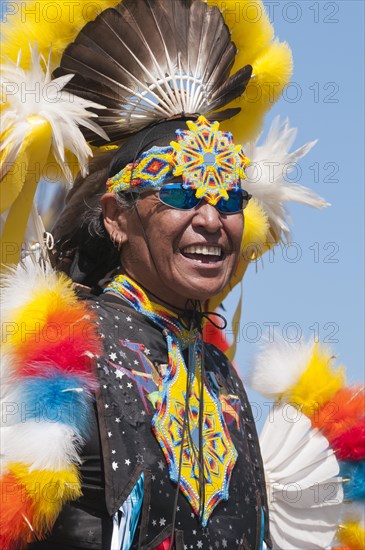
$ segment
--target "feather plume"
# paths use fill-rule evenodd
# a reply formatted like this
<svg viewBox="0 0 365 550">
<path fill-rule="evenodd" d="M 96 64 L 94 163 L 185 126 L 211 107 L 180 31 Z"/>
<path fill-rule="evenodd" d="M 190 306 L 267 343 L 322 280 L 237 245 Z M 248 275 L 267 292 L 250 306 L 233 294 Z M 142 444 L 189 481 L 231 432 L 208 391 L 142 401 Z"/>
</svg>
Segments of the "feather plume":
<svg viewBox="0 0 365 550">
<path fill-rule="evenodd" d="M 340 460 L 357 461 L 365 459 L 365 428 L 364 419 L 361 419 L 358 424 L 336 438 L 332 443 Z"/>
<path fill-rule="evenodd" d="M 73 376 L 63 376 L 53 367 L 48 365 L 44 367 L 47 377 L 25 378 L 6 394 L 6 402 L 19 404 L 13 415 L 9 415 L 7 425 L 21 424 L 31 419 L 35 422 L 59 422 L 71 427 L 77 433 L 84 437 L 87 433 L 90 410 L 90 395 L 84 383 Z"/>
<path fill-rule="evenodd" d="M 6 155 L 3 159 L 3 167 L 0 175 L 1 179 L 10 169 L 26 135 L 32 131 L 31 117 L 39 117 L 48 121 L 52 128 L 52 150 L 53 156 L 67 181 L 72 182 L 72 173 L 67 163 L 65 148 L 76 156 L 82 173 L 86 175 L 87 171 L 87 160 L 93 154 L 79 128 L 80 124 L 107 140 L 106 133 L 91 119 L 97 116 L 86 109 L 94 108 L 104 109 L 99 105 L 71 94 L 64 90 L 74 75 L 68 74 L 52 81 L 50 70 L 50 58 L 47 62 L 39 55 L 36 44 L 31 52 L 31 68 L 27 71 L 20 68 L 19 63 L 3 65 L 1 73 L 3 92 L 6 103 L 2 113 L 3 122 L 1 151 L 6 151 Z M 7 85 L 12 87 L 10 93 Z"/>
<path fill-rule="evenodd" d="M 365 548 L 365 530 L 364 525 L 358 523 L 352 522 L 348 522 L 340 527 L 338 534 L 338 538 L 341 543 L 352 550 L 360 550 Z"/>
<path fill-rule="evenodd" d="M 351 501 L 365 499 L 365 460 L 358 462 L 340 462 L 340 471 L 341 475 L 346 481 L 344 484 L 344 494 L 345 500 Z"/>
<path fill-rule="evenodd" d="M 29 44 L 33 45 L 38 42 L 40 54 L 48 58 L 52 44 L 52 70 L 58 65 L 62 54 L 67 45 L 73 41 L 80 30 L 86 23 L 96 18 L 100 10 L 115 6 L 121 0 L 102 0 L 102 2 L 91 2 L 87 0 L 71 0 L 66 2 L 62 0 L 55 0 L 50 4 L 44 5 L 38 0 L 27 0 L 26 4 L 17 2 L 4 7 L 1 33 L 3 41 L 1 49 L 1 54 L 4 59 L 17 60 L 19 49 L 23 51 L 21 66 L 25 70 L 29 69 L 31 62 L 31 55 L 29 49 Z"/>
<path fill-rule="evenodd" d="M 75 500 L 81 496 L 81 490 L 79 473 L 76 468 L 71 466 L 69 469 L 57 471 L 47 470 L 29 470 L 27 465 L 20 463 L 13 463 L 8 466 L 9 471 L 16 479 L 19 485 L 25 489 L 26 495 L 29 495 L 32 501 L 32 512 L 33 510 L 32 524 L 34 531 L 42 533 L 50 529 L 58 515 L 65 501 Z"/>
<path fill-rule="evenodd" d="M 0 489 L 2 508 L 0 516 L 0 541 L 2 550 L 9 550 L 25 548 L 26 542 L 32 534 L 33 526 L 33 503 L 30 497 L 26 493 L 25 488 L 19 484 L 17 478 L 12 474 L 8 474 L 0 480 Z"/>
<path fill-rule="evenodd" d="M 253 369 L 250 381 L 251 386 L 257 391 L 268 397 L 276 398 L 286 392 L 290 387 L 294 386 L 309 364 L 313 351 L 313 344 L 301 342 L 290 344 L 283 339 L 272 342 L 267 342 L 262 345 L 260 350 L 253 360 Z"/>
<path fill-rule="evenodd" d="M 289 83 L 292 72 L 292 59 L 290 47 L 285 43 L 279 43 L 275 41 L 270 46 L 260 53 L 252 64 L 253 70 L 253 76 L 248 84 L 244 95 L 230 104 L 226 107 L 241 107 L 241 113 L 228 123 L 222 123 L 222 130 L 228 129 L 232 132 L 236 139 L 244 143 L 256 139 L 260 133 L 266 112 L 271 109 L 275 102 L 281 97 L 285 86 Z"/>
<path fill-rule="evenodd" d="M 21 462 L 29 465 L 31 469 L 40 470 L 44 469 L 55 471 L 66 469 L 70 463 L 75 464 L 80 463 L 79 451 L 82 441 L 68 425 L 54 422 L 49 422 L 28 420 L 19 425 L 6 427 L 2 428 L 1 436 L 3 468 L 10 463 Z M 42 454 L 38 451 L 42 447 Z M 47 445 L 43 444 L 47 441 Z"/>
<path fill-rule="evenodd" d="M 337 437 L 360 422 L 364 421 L 365 411 L 365 395 L 363 386 L 347 387 L 341 389 L 326 403 L 313 414 L 312 419 L 312 425 L 322 430 L 324 434 L 331 442 Z"/>
<path fill-rule="evenodd" d="M 289 240 L 290 232 L 287 220 L 286 202 L 297 202 L 318 208 L 322 208 L 330 204 L 307 188 L 301 185 L 290 183 L 285 179 L 288 166 L 293 166 L 309 152 L 315 144 L 315 141 L 306 144 L 293 152 L 289 152 L 296 138 L 297 130 L 290 127 L 288 120 L 281 122 L 279 117 L 275 117 L 265 141 L 262 145 L 250 143 L 245 147 L 245 152 L 252 162 L 247 169 L 247 178 L 244 183 L 245 188 L 259 203 L 269 220 L 271 229 L 277 242 L 281 240 Z"/>
<path fill-rule="evenodd" d="M 333 368 L 331 363 L 332 357 L 329 351 L 315 344 L 309 362 L 297 381 L 289 388 L 284 393 L 281 397 L 287 402 L 294 404 L 302 410 L 304 414 L 310 417 L 325 403 L 330 400 L 333 396 L 345 383 L 345 371 L 344 367 Z"/>
</svg>

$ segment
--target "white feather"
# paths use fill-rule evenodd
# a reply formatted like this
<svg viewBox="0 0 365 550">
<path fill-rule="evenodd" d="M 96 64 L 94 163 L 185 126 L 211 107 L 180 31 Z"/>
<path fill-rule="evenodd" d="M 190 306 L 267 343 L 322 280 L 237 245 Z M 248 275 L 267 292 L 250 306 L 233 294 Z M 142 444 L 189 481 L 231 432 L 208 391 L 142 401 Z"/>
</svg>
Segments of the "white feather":
<svg viewBox="0 0 365 550">
<path fill-rule="evenodd" d="M 69 467 L 70 463 L 75 464 L 80 463 L 79 452 L 82 441 L 80 439 L 70 427 L 60 423 L 27 421 L 10 427 L 2 428 L 1 433 L 1 457 L 4 469 L 7 464 L 13 462 L 21 462 L 30 466 L 30 470 L 39 470 L 46 469 L 57 471 Z"/>
<path fill-rule="evenodd" d="M 258 145 L 259 140 L 255 143 L 250 143 L 245 146 L 245 153 L 251 160 L 251 164 L 247 170 L 247 178 L 244 182 L 244 187 L 260 204 L 268 216 L 271 226 L 278 240 L 290 240 L 290 234 L 288 222 L 289 216 L 286 207 L 286 202 L 297 202 L 318 208 L 329 206 L 328 202 L 306 187 L 290 182 L 287 177 L 299 160 L 309 153 L 316 141 L 311 142 L 290 153 L 289 151 L 295 141 L 297 130 L 290 127 L 288 120 L 281 122 L 279 117 L 275 117 L 265 141 L 262 145 Z"/>
<path fill-rule="evenodd" d="M 46 291 L 54 287 L 59 275 L 48 266 L 41 265 L 31 262 L 17 264 L 17 268 L 11 269 L 3 276 L 2 285 L 0 289 L 0 299 L 2 319 L 2 331 L 8 328 L 6 323 L 12 323 L 15 311 L 31 301 L 35 296 L 35 292 Z"/>
<path fill-rule="evenodd" d="M 294 343 L 290 343 L 282 339 L 277 339 L 273 342 L 265 341 L 260 350 L 252 360 L 253 366 L 253 370 L 250 379 L 250 384 L 255 390 L 268 397 L 275 398 L 296 382 L 305 369 L 309 361 L 314 347 L 314 343 L 301 341 Z"/>
<path fill-rule="evenodd" d="M 275 549 L 287 549 L 328 548 L 336 532 L 343 505 L 342 479 L 338 477 L 339 467 L 335 455 L 329 447 L 327 439 L 317 430 L 312 430 L 310 420 L 290 405 L 273 407 L 260 436 L 260 445 L 264 466 L 269 501 L 270 527 Z"/>
<path fill-rule="evenodd" d="M 2 132 L 7 135 L 0 146 L 0 152 L 8 148 L 0 173 L 2 179 L 14 162 L 25 137 L 32 129 L 28 117 L 37 116 L 48 121 L 52 128 L 52 151 L 67 181 L 72 182 L 72 173 L 65 159 L 65 149 L 72 151 L 77 157 L 82 174 L 87 175 L 87 160 L 92 155 L 92 151 L 79 129 L 80 124 L 89 128 L 108 141 L 108 136 L 92 119 L 98 116 L 87 110 L 92 107 L 100 109 L 105 108 L 92 102 L 63 91 L 64 86 L 72 79 L 74 75 L 68 75 L 52 80 L 50 72 L 50 57 L 47 63 L 42 56 L 38 54 L 37 44 L 31 51 L 31 68 L 27 71 L 20 68 L 19 63 L 9 63 L 3 65 L 1 71 L 1 80 L 4 102 L 2 117 Z"/>
</svg>

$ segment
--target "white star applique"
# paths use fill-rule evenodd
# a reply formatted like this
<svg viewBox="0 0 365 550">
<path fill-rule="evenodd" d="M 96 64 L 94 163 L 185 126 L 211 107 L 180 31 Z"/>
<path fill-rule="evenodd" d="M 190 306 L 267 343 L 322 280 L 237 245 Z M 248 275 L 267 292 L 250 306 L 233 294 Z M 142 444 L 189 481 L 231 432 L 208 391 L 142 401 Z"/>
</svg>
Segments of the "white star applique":
<svg viewBox="0 0 365 550">
<path fill-rule="evenodd" d="M 108 432 L 108 436 L 109 438 L 112 437 L 112 432 Z"/>
<path fill-rule="evenodd" d="M 117 354 L 114 352 L 113 352 L 109 354 L 110 359 L 113 361 L 115 361 L 117 358 Z"/>
<path fill-rule="evenodd" d="M 160 526 L 165 526 L 166 522 L 166 519 L 164 518 L 160 518 L 159 523 Z"/>
<path fill-rule="evenodd" d="M 130 459 L 125 459 L 125 463 L 128 467 L 131 463 Z"/>
<path fill-rule="evenodd" d="M 115 422 L 118 423 L 122 422 L 121 421 L 121 420 L 118 416 L 116 419 L 115 417 Z"/>
<path fill-rule="evenodd" d="M 150 350 L 147 348 L 144 349 L 144 354 L 148 356 L 149 354 L 150 356 Z"/>
<path fill-rule="evenodd" d="M 200 540 L 198 540 L 197 543 L 197 548 L 202 548 L 203 546 L 203 542 Z"/>
<path fill-rule="evenodd" d="M 112 463 L 112 467 L 115 472 L 118 468 L 118 463 L 114 461 Z"/>
<path fill-rule="evenodd" d="M 111 452 L 113 453 L 111 454 L 116 454 L 116 450 L 113 449 Z"/>
<path fill-rule="evenodd" d="M 158 468 L 161 470 L 165 469 L 164 468 L 164 464 L 162 460 L 159 460 L 158 463 Z"/>
<path fill-rule="evenodd" d="M 122 377 L 126 374 L 125 373 L 119 370 L 116 370 L 115 373 L 116 378 L 119 379 L 124 378 Z"/>
<path fill-rule="evenodd" d="M 131 322 L 132 320 L 131 316 L 127 316 L 126 319 L 127 322 Z"/>
<path fill-rule="evenodd" d="M 128 388 L 132 388 L 132 383 L 128 382 L 127 385 Z"/>
</svg>

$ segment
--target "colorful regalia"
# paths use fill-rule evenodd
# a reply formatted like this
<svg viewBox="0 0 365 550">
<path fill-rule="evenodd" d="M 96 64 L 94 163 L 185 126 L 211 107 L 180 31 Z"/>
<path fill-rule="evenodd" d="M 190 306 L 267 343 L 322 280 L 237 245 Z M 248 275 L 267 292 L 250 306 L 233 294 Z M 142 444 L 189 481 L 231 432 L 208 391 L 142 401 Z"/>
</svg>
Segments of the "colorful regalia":
<svg viewBox="0 0 365 550">
<path fill-rule="evenodd" d="M 101 3 L 56 0 L 57 18 L 42 9 L 37 18 L 23 18 L 20 8 L 3 27 L 2 65 L 1 194 L 2 388 L 1 479 L 2 501 L 0 540 L 3 549 L 34 548 L 144 549 L 195 548 L 284 549 L 331 548 L 357 550 L 364 547 L 364 525 L 355 505 L 364 498 L 364 388 L 347 386 L 343 367 L 335 367 L 331 352 L 316 344 L 266 346 L 257 357 L 252 386 L 276 401 L 259 442 L 245 391 L 231 363 L 235 346 L 223 351 L 203 340 L 215 309 L 242 278 L 250 262 L 290 236 L 285 203 L 292 200 L 322 209 L 328 203 L 305 187 L 268 175 L 266 159 L 275 160 L 279 166 L 297 162 L 311 150 L 314 141 L 290 153 L 296 131 L 276 119 L 263 146 L 256 144 L 264 116 L 290 80 L 292 63 L 289 45 L 277 41 L 261 1 L 238 0 L 243 9 L 253 5 L 262 16 L 232 21 L 217 0 L 105 0 Z M 244 199 L 245 226 L 239 263 L 228 285 L 190 318 L 153 303 L 142 287 L 124 275 L 115 275 L 119 256 L 103 249 L 99 255 L 88 254 L 89 233 L 83 221 L 88 202 L 100 192 L 136 194 L 165 189 L 170 179 L 181 177 L 181 187 L 194 206 L 202 199 L 224 212 L 232 192 Z M 58 254 L 47 253 L 54 248 L 50 234 L 46 239 L 34 198 L 39 181 L 46 177 L 74 184 L 54 231 Z M 107 291 L 95 298 L 80 285 Z M 252 165 L 261 167 L 259 180 L 253 176 Z M 155 142 L 174 134 L 167 146 Z M 26 8 L 39 9 L 39 2 L 31 1 Z"/>
</svg>

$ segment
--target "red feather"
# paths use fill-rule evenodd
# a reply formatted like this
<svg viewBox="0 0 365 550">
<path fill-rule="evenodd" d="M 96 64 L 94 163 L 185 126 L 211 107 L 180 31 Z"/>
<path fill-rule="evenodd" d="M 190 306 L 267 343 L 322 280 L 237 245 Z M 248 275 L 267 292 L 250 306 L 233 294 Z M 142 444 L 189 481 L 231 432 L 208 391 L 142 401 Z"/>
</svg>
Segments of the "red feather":
<svg viewBox="0 0 365 550">
<path fill-rule="evenodd" d="M 322 430 L 324 434 L 331 443 L 337 438 L 359 423 L 359 420 L 365 416 L 365 395 L 363 385 L 356 387 L 349 387 L 340 389 L 329 401 L 313 414 L 312 419 L 313 426 Z"/>
<path fill-rule="evenodd" d="M 27 496 L 25 488 L 17 482 L 16 478 L 12 474 L 8 474 L 1 479 L 1 511 L 0 520 L 1 546 L 2 550 L 6 550 L 19 549 L 24 547 L 26 543 L 20 541 L 32 540 L 32 531 L 26 519 L 32 524 L 33 512 L 32 514 L 33 505 L 32 500 Z"/>
<path fill-rule="evenodd" d="M 77 304 L 71 310 L 54 312 L 48 317 L 47 323 L 40 332 L 39 341 L 26 344 L 17 348 L 17 358 L 20 363 L 16 373 L 21 376 L 46 376 L 45 365 L 50 364 L 56 364 L 64 373 L 82 377 L 89 377 L 92 372 L 93 360 L 91 355 L 101 355 L 102 345 L 100 336 L 98 335 L 94 317 L 83 304 Z"/>
<path fill-rule="evenodd" d="M 358 424 L 335 439 L 332 444 L 336 452 L 336 457 L 340 460 L 356 461 L 365 459 L 365 430 L 364 419 L 360 419 Z"/>
</svg>

